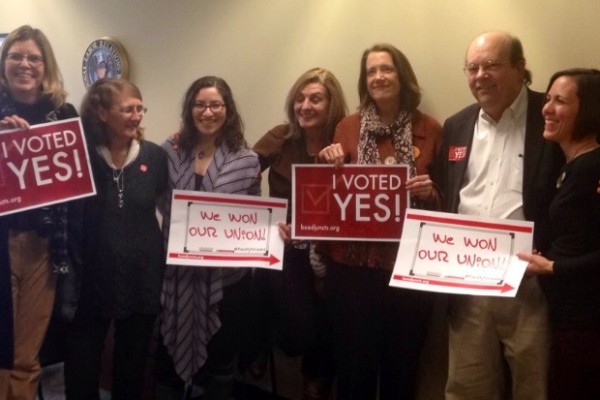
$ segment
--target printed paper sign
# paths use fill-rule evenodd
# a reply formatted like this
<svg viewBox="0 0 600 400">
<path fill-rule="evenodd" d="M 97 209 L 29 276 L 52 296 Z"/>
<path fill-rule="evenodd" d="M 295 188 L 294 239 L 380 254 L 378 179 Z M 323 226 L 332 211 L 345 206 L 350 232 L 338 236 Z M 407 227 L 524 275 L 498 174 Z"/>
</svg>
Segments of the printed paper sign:
<svg viewBox="0 0 600 400">
<path fill-rule="evenodd" d="M 529 222 L 468 216 L 409 209 L 405 218 L 403 234 L 390 285 L 403 288 L 459 294 L 515 297 L 527 264 L 516 257 L 515 253 L 519 251 L 532 252 L 533 223 Z"/>
<path fill-rule="evenodd" d="M 174 190 L 172 199 L 171 218 L 168 247 L 167 264 L 178 265 L 216 267 L 255 267 L 282 270 L 284 244 L 279 234 L 277 223 L 286 221 L 287 200 L 274 198 Z"/>
<path fill-rule="evenodd" d="M 66 120 L 32 126 L 28 129 L 0 131 L 0 216 L 30 209 L 85 197 L 96 193 L 80 118 Z"/>
<path fill-rule="evenodd" d="M 293 165 L 292 185 L 293 189 L 292 200 L 292 237 L 296 239 L 358 240 L 375 241 L 398 241 L 401 235 L 404 215 L 408 202 L 408 193 L 405 186 L 408 175 L 408 167 L 404 165 L 349 165 L 339 168 L 329 165 Z"/>
</svg>

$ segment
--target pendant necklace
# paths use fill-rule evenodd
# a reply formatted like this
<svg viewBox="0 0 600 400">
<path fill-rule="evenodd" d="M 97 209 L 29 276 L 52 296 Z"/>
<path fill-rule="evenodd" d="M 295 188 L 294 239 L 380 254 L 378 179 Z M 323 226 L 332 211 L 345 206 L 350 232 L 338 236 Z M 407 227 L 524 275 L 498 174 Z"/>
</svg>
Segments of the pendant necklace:
<svg viewBox="0 0 600 400">
<path fill-rule="evenodd" d="M 210 151 L 212 147 L 210 145 L 204 148 L 200 148 L 196 154 L 197 158 L 201 160 L 208 156 L 209 154 L 209 149 Z"/>
<path fill-rule="evenodd" d="M 558 178 L 556 184 L 556 188 L 558 189 L 562 187 L 563 182 L 566 177 L 566 171 L 563 171 Z"/>
<path fill-rule="evenodd" d="M 124 168 L 116 169 L 113 168 L 112 172 L 113 176 L 113 181 L 116 185 L 118 194 L 118 206 L 119 208 L 123 208 L 124 202 L 124 179 L 123 172 Z"/>
</svg>

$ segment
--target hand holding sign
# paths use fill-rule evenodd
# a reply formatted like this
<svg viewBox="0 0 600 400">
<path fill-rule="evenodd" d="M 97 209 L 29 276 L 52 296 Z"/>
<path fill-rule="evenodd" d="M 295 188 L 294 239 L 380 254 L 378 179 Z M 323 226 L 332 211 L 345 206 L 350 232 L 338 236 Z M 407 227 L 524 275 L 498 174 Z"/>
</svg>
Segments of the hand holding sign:
<svg viewBox="0 0 600 400">
<path fill-rule="evenodd" d="M 0 215 L 6 214 L 96 194 L 85 140 L 79 118 L 75 118 L 51 123 L 36 125 L 28 128 L 0 132 Z M 15 116 L 2 120 L 11 125 L 23 125 Z"/>
<path fill-rule="evenodd" d="M 525 251 L 531 248 L 533 229 L 532 223 L 524 221 L 512 221 L 409 209 L 406 215 L 401 243 L 390 285 L 404 288 L 439 292 L 514 297 L 517 291 L 525 269 L 525 264 L 514 255 L 518 250 Z"/>
<path fill-rule="evenodd" d="M 29 129 L 30 125 L 26 120 L 16 115 L 7 116 L 0 121 L 0 131 L 12 129 Z"/>
</svg>

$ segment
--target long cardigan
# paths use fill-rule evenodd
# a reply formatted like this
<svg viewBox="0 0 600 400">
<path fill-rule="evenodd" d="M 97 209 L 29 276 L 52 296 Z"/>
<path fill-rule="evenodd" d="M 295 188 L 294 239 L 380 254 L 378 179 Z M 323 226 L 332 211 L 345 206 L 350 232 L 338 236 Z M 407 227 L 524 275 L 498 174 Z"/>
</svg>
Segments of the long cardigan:
<svg viewBox="0 0 600 400">
<path fill-rule="evenodd" d="M 186 383 L 190 383 L 193 377 L 207 360 L 207 344 L 221 326 L 219 317 L 218 304 L 223 296 L 223 288 L 240 280 L 247 271 L 246 269 L 173 266 L 167 266 L 164 278 L 161 297 L 161 330 L 165 345 L 173 360 L 176 372 Z M 224 143 L 217 148 L 212 161 L 202 180 L 201 191 L 219 193 L 260 195 L 260 167 L 257 154 L 247 148 L 232 153 Z M 194 190 L 195 180 L 195 155 L 181 150 L 178 145 L 176 135 L 163 142 L 162 148 L 167 152 L 169 179 L 167 194 L 160 208 L 163 218 L 163 232 L 166 242 L 169 236 L 172 189 Z"/>
</svg>

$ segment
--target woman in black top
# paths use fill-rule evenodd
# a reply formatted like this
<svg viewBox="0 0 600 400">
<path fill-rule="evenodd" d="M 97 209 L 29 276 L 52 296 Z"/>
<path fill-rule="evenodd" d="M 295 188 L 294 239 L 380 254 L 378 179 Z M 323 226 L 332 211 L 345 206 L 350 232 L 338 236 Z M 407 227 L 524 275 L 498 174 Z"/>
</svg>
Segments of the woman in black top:
<svg viewBox="0 0 600 400">
<path fill-rule="evenodd" d="M 84 262 L 80 303 L 70 332 L 65 367 L 66 394 L 68 399 L 98 399 L 100 362 L 105 338 L 111 321 L 115 326 L 112 389 L 112 399 L 141 399 L 141 387 L 148 346 L 159 307 L 160 292 L 165 260 L 163 240 L 156 214 L 156 201 L 166 189 L 167 175 L 166 156 L 160 146 L 142 139 L 143 130 L 140 125 L 145 112 L 140 91 L 135 85 L 125 79 L 103 79 L 95 82 L 89 89 L 81 106 L 82 121 L 88 142 L 97 195 L 84 201 Z"/>
<path fill-rule="evenodd" d="M 556 183 L 558 191 L 550 206 L 550 214 L 554 238 L 549 254 L 519 254 L 520 258 L 528 262 L 527 273 L 543 275 L 540 280 L 549 301 L 551 322 L 553 327 L 553 340 L 549 392 L 552 399 L 583 399 L 600 398 L 600 196 L 596 191 L 600 175 L 600 71 L 591 69 L 572 69 L 555 73 L 549 84 L 543 113 L 545 120 L 544 138 L 559 143 L 564 153 L 567 161 Z"/>
</svg>

